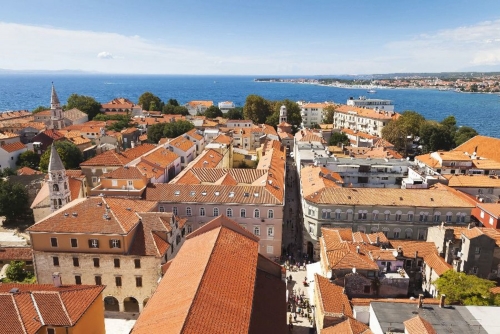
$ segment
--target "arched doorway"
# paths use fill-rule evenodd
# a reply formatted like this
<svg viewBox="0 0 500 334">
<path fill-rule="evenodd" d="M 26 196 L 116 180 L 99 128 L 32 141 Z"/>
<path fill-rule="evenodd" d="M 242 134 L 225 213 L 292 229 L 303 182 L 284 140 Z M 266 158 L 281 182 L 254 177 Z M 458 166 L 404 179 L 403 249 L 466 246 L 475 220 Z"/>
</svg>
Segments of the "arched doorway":
<svg viewBox="0 0 500 334">
<path fill-rule="evenodd" d="M 149 301 L 149 297 L 145 299 L 144 299 L 143 303 L 143 307 L 147 306 L 146 305 Z"/>
<path fill-rule="evenodd" d="M 139 312 L 139 304 L 137 300 L 133 297 L 126 297 L 124 300 L 124 311 L 127 312 Z"/>
<path fill-rule="evenodd" d="M 308 259 L 313 259 L 313 253 L 314 247 L 312 243 L 313 242 L 308 242 L 307 245 L 307 251 Z"/>
<path fill-rule="evenodd" d="M 104 305 L 105 311 L 114 311 L 118 312 L 119 310 L 119 303 L 117 299 L 115 297 L 111 296 L 108 296 L 104 298 Z"/>
</svg>

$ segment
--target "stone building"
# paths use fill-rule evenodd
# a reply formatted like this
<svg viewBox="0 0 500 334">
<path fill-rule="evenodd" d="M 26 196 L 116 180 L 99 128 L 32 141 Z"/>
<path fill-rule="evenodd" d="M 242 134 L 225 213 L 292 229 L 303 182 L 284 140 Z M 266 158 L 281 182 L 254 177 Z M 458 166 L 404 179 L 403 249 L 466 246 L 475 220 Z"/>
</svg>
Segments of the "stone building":
<svg viewBox="0 0 500 334">
<path fill-rule="evenodd" d="M 35 273 L 38 282 L 44 284 L 52 282 L 52 273 L 59 272 L 64 282 L 77 284 L 106 285 L 103 294 L 106 311 L 140 312 L 156 288 L 161 273 L 160 266 L 175 256 L 183 241 L 185 220 L 179 220 L 170 213 L 150 212 L 157 208 L 157 202 L 114 198 L 93 197 L 76 200 L 53 213 L 28 229 L 33 250 Z"/>
</svg>

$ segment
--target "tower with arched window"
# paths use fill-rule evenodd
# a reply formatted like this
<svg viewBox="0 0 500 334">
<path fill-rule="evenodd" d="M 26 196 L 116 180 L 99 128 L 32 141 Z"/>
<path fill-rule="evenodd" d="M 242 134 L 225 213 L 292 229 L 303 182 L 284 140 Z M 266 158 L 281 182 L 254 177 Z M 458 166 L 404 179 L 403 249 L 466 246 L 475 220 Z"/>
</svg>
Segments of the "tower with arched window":
<svg viewBox="0 0 500 334">
<path fill-rule="evenodd" d="M 58 98 L 54 85 L 52 83 L 51 101 L 50 106 L 51 104 L 51 117 L 49 127 L 51 129 L 60 129 L 64 127 L 64 120 L 63 111 Z"/>
<path fill-rule="evenodd" d="M 71 201 L 71 194 L 69 186 L 69 179 L 61 159 L 56 149 L 54 143 L 51 147 L 51 151 L 49 163 L 48 168 L 48 176 L 49 174 L 48 182 L 51 206 L 52 213 L 65 205 Z"/>
</svg>

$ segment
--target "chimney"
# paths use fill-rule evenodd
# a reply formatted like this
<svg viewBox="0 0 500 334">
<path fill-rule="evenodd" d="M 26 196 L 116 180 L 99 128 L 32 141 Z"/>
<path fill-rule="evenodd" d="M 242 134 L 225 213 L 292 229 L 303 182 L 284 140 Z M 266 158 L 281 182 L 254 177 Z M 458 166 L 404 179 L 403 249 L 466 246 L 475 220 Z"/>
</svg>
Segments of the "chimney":
<svg viewBox="0 0 500 334">
<path fill-rule="evenodd" d="M 423 305 L 424 294 L 423 296 L 423 294 L 419 294 L 417 307 L 418 309 L 422 309 Z"/>
<path fill-rule="evenodd" d="M 418 251 L 415 251 L 415 261 L 417 261 L 418 255 Z"/>
<path fill-rule="evenodd" d="M 472 227 L 472 225 L 470 222 L 468 225 L 468 226 L 469 231 Z"/>
<path fill-rule="evenodd" d="M 55 287 L 61 287 L 62 285 L 62 281 L 61 276 L 59 272 L 54 272 L 52 275 L 52 277 L 53 283 Z"/>
<path fill-rule="evenodd" d="M 356 249 L 356 251 L 359 255 L 360 251 L 360 246 L 357 246 Z"/>
<path fill-rule="evenodd" d="M 441 294 L 440 298 L 439 305 L 440 308 L 444 308 L 445 303 L 445 299 L 446 295 L 445 294 Z"/>
<path fill-rule="evenodd" d="M 379 245 L 380 241 L 380 238 L 378 234 L 376 237 L 376 245 Z"/>
</svg>

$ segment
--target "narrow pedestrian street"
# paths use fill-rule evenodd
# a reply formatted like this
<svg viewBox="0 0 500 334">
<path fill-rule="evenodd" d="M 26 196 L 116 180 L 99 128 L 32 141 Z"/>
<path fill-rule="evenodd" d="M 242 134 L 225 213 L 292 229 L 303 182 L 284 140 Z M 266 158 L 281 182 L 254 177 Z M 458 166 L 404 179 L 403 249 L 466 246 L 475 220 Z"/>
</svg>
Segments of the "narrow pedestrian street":
<svg viewBox="0 0 500 334">
<path fill-rule="evenodd" d="M 313 309 L 306 292 L 306 288 L 303 283 L 306 275 L 305 266 L 307 262 L 302 253 L 302 232 L 301 207 L 299 183 L 299 178 L 297 174 L 297 170 L 293 159 L 289 157 L 287 159 L 286 184 L 285 202 L 284 211 L 282 248 L 282 259 L 281 264 L 288 268 L 286 272 L 287 278 L 287 296 L 289 301 L 289 308 L 287 312 L 287 323 L 290 333 L 308 334 L 316 332 L 313 326 Z"/>
</svg>

